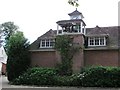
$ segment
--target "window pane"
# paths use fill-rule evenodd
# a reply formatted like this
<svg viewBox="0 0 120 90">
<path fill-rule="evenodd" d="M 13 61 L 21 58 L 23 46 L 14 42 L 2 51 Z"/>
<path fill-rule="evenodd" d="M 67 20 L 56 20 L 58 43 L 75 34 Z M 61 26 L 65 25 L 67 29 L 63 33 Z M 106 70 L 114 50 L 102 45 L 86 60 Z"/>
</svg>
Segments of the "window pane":
<svg viewBox="0 0 120 90">
<path fill-rule="evenodd" d="M 90 38 L 90 45 L 94 45 L 94 38 Z"/>
<path fill-rule="evenodd" d="M 84 27 L 82 30 L 82 33 L 84 33 Z"/>
<path fill-rule="evenodd" d="M 43 43 L 41 43 L 42 45 L 40 46 L 45 47 L 45 40 L 40 41 Z"/>
<path fill-rule="evenodd" d="M 53 47 L 54 45 L 54 40 L 50 40 L 50 47 Z"/>
<path fill-rule="evenodd" d="M 49 47 L 49 40 L 46 40 L 46 47 Z"/>
<path fill-rule="evenodd" d="M 97 37 L 95 37 L 95 45 L 99 45 L 99 38 Z"/>
<path fill-rule="evenodd" d="M 104 38 L 100 38 L 100 45 L 105 45 L 104 42 Z"/>
<path fill-rule="evenodd" d="M 53 42 L 50 42 L 50 47 L 53 47 Z"/>
<path fill-rule="evenodd" d="M 77 31 L 79 31 L 80 27 L 80 25 L 77 25 L 76 28 Z"/>
<path fill-rule="evenodd" d="M 62 30 L 59 30 L 58 33 L 61 34 L 62 34 Z"/>
</svg>

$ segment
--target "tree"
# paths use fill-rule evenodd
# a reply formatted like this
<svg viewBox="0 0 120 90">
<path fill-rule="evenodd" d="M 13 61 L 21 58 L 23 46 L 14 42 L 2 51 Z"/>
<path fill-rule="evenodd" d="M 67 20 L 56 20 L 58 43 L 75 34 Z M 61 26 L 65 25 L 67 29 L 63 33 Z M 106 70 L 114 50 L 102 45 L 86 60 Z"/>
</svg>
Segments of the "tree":
<svg viewBox="0 0 120 90">
<path fill-rule="evenodd" d="M 3 35 L 3 31 L 1 29 L 0 32 L 0 46 L 1 46 L 3 42 L 3 37 L 2 39 Z"/>
<path fill-rule="evenodd" d="M 11 81 L 18 77 L 20 75 L 25 71 L 27 70 L 30 64 L 29 53 L 28 48 L 29 50 L 28 46 L 29 48 L 29 43 L 25 37 L 24 36 L 22 32 L 18 31 L 12 35 L 9 39 L 7 46 L 8 52 L 7 68 L 7 72 L 8 80 Z"/>
<path fill-rule="evenodd" d="M 64 35 L 60 36 L 57 36 L 56 38 L 55 47 L 60 53 L 61 58 L 61 62 L 62 63 L 58 64 L 58 71 L 60 75 L 71 75 L 72 73 L 72 66 L 73 62 L 72 61 L 73 57 L 75 54 L 80 48 L 79 46 L 75 46 L 73 43 L 73 38 L 70 38 L 70 36 Z"/>
<path fill-rule="evenodd" d="M 6 22 L 0 25 L 0 31 L 2 31 L 2 38 L 6 39 L 4 40 L 5 44 L 7 40 L 8 41 L 11 35 L 15 33 L 17 31 L 18 27 L 19 26 L 14 25 L 14 22 Z"/>
<path fill-rule="evenodd" d="M 68 2 L 70 5 L 78 7 L 79 5 L 78 0 L 68 0 Z"/>
</svg>

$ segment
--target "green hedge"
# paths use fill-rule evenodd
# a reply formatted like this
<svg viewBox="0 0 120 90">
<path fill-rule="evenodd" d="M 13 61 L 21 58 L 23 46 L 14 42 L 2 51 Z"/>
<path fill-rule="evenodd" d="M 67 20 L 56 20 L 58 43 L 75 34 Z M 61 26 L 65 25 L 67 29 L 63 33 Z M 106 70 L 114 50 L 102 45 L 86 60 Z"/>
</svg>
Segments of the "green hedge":
<svg viewBox="0 0 120 90">
<path fill-rule="evenodd" d="M 75 86 L 92 87 L 119 87 L 120 85 L 120 68 L 116 67 L 106 67 L 98 66 L 100 67 L 96 67 L 84 68 L 81 72 L 81 73 L 72 74 L 71 76 L 59 76 L 59 75 L 56 70 L 57 69 L 51 68 L 34 68 L 30 69 L 25 73 L 15 80 L 14 80 L 13 84 L 31 85 L 37 85 L 41 86 L 42 85 L 59 86 Z"/>
<path fill-rule="evenodd" d="M 27 72 L 20 76 L 11 83 L 11 84 L 20 85 L 34 85 L 41 86 L 45 85 L 50 86 L 80 86 L 81 84 L 79 79 L 80 79 L 78 74 L 74 74 L 71 76 L 60 76 L 57 71 L 57 69 L 51 68 L 30 68 L 32 69 L 28 69 Z"/>
<path fill-rule="evenodd" d="M 49 68 L 30 68 L 32 69 L 28 69 L 27 72 L 20 76 L 12 82 L 12 84 L 16 84 L 31 85 L 50 85 L 54 84 L 54 80 L 52 83 L 53 78 L 56 74 L 56 73 L 55 69 Z"/>
<path fill-rule="evenodd" d="M 54 78 L 55 82 L 54 86 L 74 86 L 72 87 L 77 86 L 81 86 L 81 79 L 80 81 L 81 77 L 80 79 L 81 75 L 82 74 L 74 74 L 70 76 L 55 76 Z"/>
<path fill-rule="evenodd" d="M 82 72 L 83 76 L 81 80 L 82 86 L 93 87 L 119 87 L 120 85 L 120 68 L 116 67 L 106 67 L 98 66 L 100 67 L 96 67 L 84 68 L 84 70 Z"/>
</svg>

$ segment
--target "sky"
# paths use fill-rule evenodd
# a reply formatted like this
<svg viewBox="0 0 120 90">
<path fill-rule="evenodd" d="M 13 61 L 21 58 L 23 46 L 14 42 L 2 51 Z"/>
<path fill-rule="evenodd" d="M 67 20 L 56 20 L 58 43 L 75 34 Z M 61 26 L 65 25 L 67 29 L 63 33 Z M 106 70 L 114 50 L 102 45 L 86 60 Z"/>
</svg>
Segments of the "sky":
<svg viewBox="0 0 120 90">
<path fill-rule="evenodd" d="M 68 15 L 68 13 L 74 12 L 73 11 L 77 8 L 72 6 L 67 3 L 68 0 L 0 0 L 0 24 L 10 21 L 14 22 L 15 25 L 19 26 L 19 30 L 23 32 L 25 36 L 31 43 L 37 39 L 37 38 L 45 33 L 49 30 L 51 29 L 55 30 L 57 29 L 57 25 L 56 22 L 60 20 L 66 20 L 70 19 Z M 94 27 L 97 25 L 101 27 L 114 26 L 118 26 L 118 4 L 119 0 L 79 0 L 79 7 L 76 9 L 79 11 L 83 14 L 84 18 L 85 19 L 83 19 L 87 26 L 85 27 L 90 28 Z"/>
</svg>

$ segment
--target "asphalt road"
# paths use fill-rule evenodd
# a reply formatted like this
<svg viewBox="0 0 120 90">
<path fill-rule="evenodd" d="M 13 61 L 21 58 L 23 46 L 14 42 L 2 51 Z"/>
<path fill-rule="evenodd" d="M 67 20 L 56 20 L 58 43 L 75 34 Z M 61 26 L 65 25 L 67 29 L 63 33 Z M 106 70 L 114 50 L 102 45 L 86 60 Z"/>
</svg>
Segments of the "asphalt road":
<svg viewBox="0 0 120 90">
<path fill-rule="evenodd" d="M 95 88 L 89 87 L 85 87 L 87 88 L 83 87 L 79 88 L 71 87 L 42 87 L 28 86 L 23 86 L 9 85 L 8 82 L 7 77 L 3 76 L 1 77 L 0 78 L 0 86 L 2 90 L 120 90 L 120 88 L 99 88 L 93 87 Z"/>
</svg>

